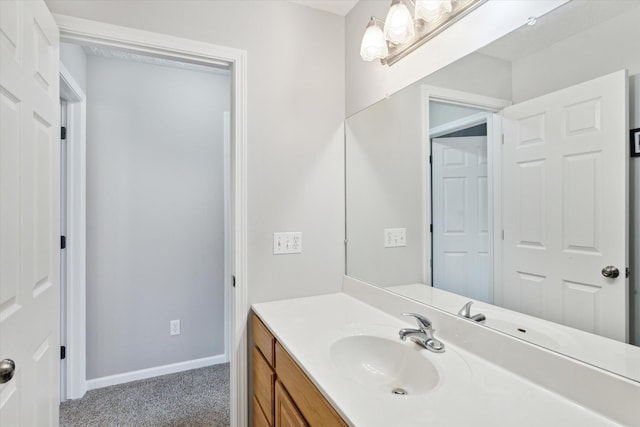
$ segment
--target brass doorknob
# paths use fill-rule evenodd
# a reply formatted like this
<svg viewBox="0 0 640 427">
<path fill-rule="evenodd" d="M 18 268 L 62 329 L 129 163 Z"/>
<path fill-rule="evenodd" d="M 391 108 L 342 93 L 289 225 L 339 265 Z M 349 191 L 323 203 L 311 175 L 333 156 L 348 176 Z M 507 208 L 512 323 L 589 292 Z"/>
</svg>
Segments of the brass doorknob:
<svg viewBox="0 0 640 427">
<path fill-rule="evenodd" d="M 3 359 L 0 363 L 0 384 L 6 383 L 11 380 L 14 375 L 15 371 L 15 362 L 10 359 Z"/>
<path fill-rule="evenodd" d="M 614 266 L 607 266 L 603 268 L 601 272 L 604 277 L 611 278 L 617 278 L 619 275 L 619 269 Z"/>
</svg>

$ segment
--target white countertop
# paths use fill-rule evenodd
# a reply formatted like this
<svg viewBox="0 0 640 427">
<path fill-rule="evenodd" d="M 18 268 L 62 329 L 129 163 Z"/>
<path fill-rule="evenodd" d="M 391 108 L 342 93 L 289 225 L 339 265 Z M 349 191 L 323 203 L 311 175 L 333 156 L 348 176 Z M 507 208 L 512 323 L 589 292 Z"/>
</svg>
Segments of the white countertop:
<svg viewBox="0 0 640 427">
<path fill-rule="evenodd" d="M 345 336 L 370 334 L 398 341 L 398 329 L 406 327 L 416 327 L 411 318 L 404 322 L 343 293 L 255 304 L 254 311 L 335 408 L 350 425 L 370 427 L 411 426 L 492 426 L 526 426 L 599 427 L 620 425 L 607 418 L 484 360 L 444 340 L 446 351 L 441 354 L 420 350 L 437 368 L 442 379 L 437 387 L 423 394 L 398 396 L 364 386 L 341 374 L 334 364 L 330 354 L 332 344 Z M 411 342 L 405 342 L 406 346 L 417 346 Z M 434 324 L 436 338 L 438 325 Z"/>
<path fill-rule="evenodd" d="M 474 301 L 472 308 L 472 313 L 484 313 L 488 319 L 482 324 L 489 327 L 574 358 L 636 381 L 640 383 L 640 347 L 597 335 L 486 303 L 420 283 L 389 286 L 386 289 L 425 304 L 432 305 L 450 313 L 456 313 L 467 301 Z M 526 336 L 518 332 L 518 326 L 527 330 Z"/>
</svg>

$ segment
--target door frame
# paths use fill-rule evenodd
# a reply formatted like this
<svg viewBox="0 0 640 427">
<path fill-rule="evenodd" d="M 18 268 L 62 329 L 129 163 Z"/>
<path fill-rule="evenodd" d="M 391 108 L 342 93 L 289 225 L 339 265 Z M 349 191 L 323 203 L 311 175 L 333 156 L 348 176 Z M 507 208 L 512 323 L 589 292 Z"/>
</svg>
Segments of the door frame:
<svg viewBox="0 0 640 427">
<path fill-rule="evenodd" d="M 107 47 L 176 60 L 230 68 L 232 80 L 229 168 L 230 173 L 230 243 L 231 273 L 235 278 L 235 286 L 230 293 L 230 333 L 229 341 L 231 401 L 231 424 L 241 426 L 248 425 L 247 323 L 249 308 L 247 290 L 247 115 L 247 51 L 177 37 L 63 15 L 53 14 L 59 28 L 61 41 Z M 84 299 L 80 299 L 76 307 L 77 319 L 69 326 L 85 325 Z M 86 345 L 73 350 L 86 353 Z M 78 285 L 85 292 L 85 282 L 79 280 Z M 76 196 L 84 200 L 85 194 L 83 190 Z M 81 170 L 80 179 L 86 181 L 86 175 Z M 83 370 L 82 374 L 86 388 L 86 374 Z"/>
<path fill-rule="evenodd" d="M 432 223 L 431 182 L 431 139 L 449 131 L 457 130 L 470 124 L 477 124 L 486 121 L 487 125 L 487 139 L 489 179 L 488 197 L 492 200 L 489 204 L 489 219 L 492 229 L 492 234 L 490 238 L 490 251 L 492 255 L 492 264 L 490 280 L 493 285 L 494 305 L 497 301 L 495 297 L 501 295 L 502 280 L 500 272 L 502 271 L 502 194 L 500 180 L 502 174 L 501 165 L 501 147 L 503 138 L 501 120 L 498 114 L 502 109 L 513 104 L 510 100 L 501 99 L 482 95 L 427 85 L 422 85 L 422 132 L 424 136 L 422 149 L 424 158 L 422 175 L 423 213 L 424 224 L 423 251 L 425 259 L 430 261 L 424 263 L 423 282 L 432 287 L 432 239 L 430 227 Z M 447 127 L 441 126 L 431 129 L 429 122 L 430 101 L 433 101 L 485 110 L 486 112 L 476 114 Z"/>
<path fill-rule="evenodd" d="M 87 390 L 86 379 L 86 324 L 85 320 L 86 250 L 86 181 L 86 95 L 67 68 L 60 62 L 60 99 L 67 102 L 67 161 L 66 204 L 67 224 L 66 269 L 67 273 L 64 296 L 65 312 L 60 315 L 65 317 L 64 325 L 66 340 L 61 345 L 81 351 L 68 352 L 66 359 L 66 387 L 65 395 L 61 395 L 61 400 L 82 397 Z"/>
</svg>

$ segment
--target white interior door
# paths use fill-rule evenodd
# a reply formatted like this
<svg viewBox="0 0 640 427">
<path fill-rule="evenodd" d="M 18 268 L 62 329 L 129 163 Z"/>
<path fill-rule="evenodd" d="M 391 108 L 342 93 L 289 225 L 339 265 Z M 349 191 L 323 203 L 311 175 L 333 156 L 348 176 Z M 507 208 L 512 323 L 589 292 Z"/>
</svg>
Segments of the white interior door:
<svg viewBox="0 0 640 427">
<path fill-rule="evenodd" d="M 432 139 L 432 168 L 433 274 L 433 286 L 439 288 L 486 302 L 492 302 L 492 290 L 490 280 L 490 267 L 492 263 L 489 251 L 490 244 L 488 186 L 487 137 L 482 136 L 470 137 L 438 138 Z"/>
<path fill-rule="evenodd" d="M 627 76 L 624 70 L 512 106 L 504 109 L 503 196 L 504 246 L 503 281 L 503 306 L 539 317 L 622 341 L 628 341 L 628 279 L 624 276 L 628 258 Z M 618 278 L 604 278 L 601 270 L 608 265 L 618 267 Z"/>
<path fill-rule="evenodd" d="M 0 426 L 41 426 L 58 425 L 59 385 L 59 164 L 59 79 L 58 72 L 59 38 L 57 27 L 43 1 L 13 1 L 1 0 L 0 5 L 0 211 L 0 359 L 12 359 L 15 363 L 15 376 L 0 386 Z"/>
</svg>

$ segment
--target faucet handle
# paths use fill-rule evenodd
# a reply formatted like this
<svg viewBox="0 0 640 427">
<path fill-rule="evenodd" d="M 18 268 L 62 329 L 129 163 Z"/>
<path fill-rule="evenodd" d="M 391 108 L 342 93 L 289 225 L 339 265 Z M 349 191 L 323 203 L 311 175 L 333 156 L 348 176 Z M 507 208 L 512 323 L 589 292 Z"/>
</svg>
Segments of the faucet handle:
<svg viewBox="0 0 640 427">
<path fill-rule="evenodd" d="M 423 329 L 427 330 L 432 328 L 432 324 L 430 320 L 423 316 L 419 314 L 413 313 L 402 313 L 403 316 L 412 317 L 416 319 L 418 324 L 421 329 Z"/>
<path fill-rule="evenodd" d="M 458 315 L 466 318 L 470 318 L 471 308 L 472 303 L 473 305 L 473 301 L 469 301 L 459 310 Z"/>
</svg>

